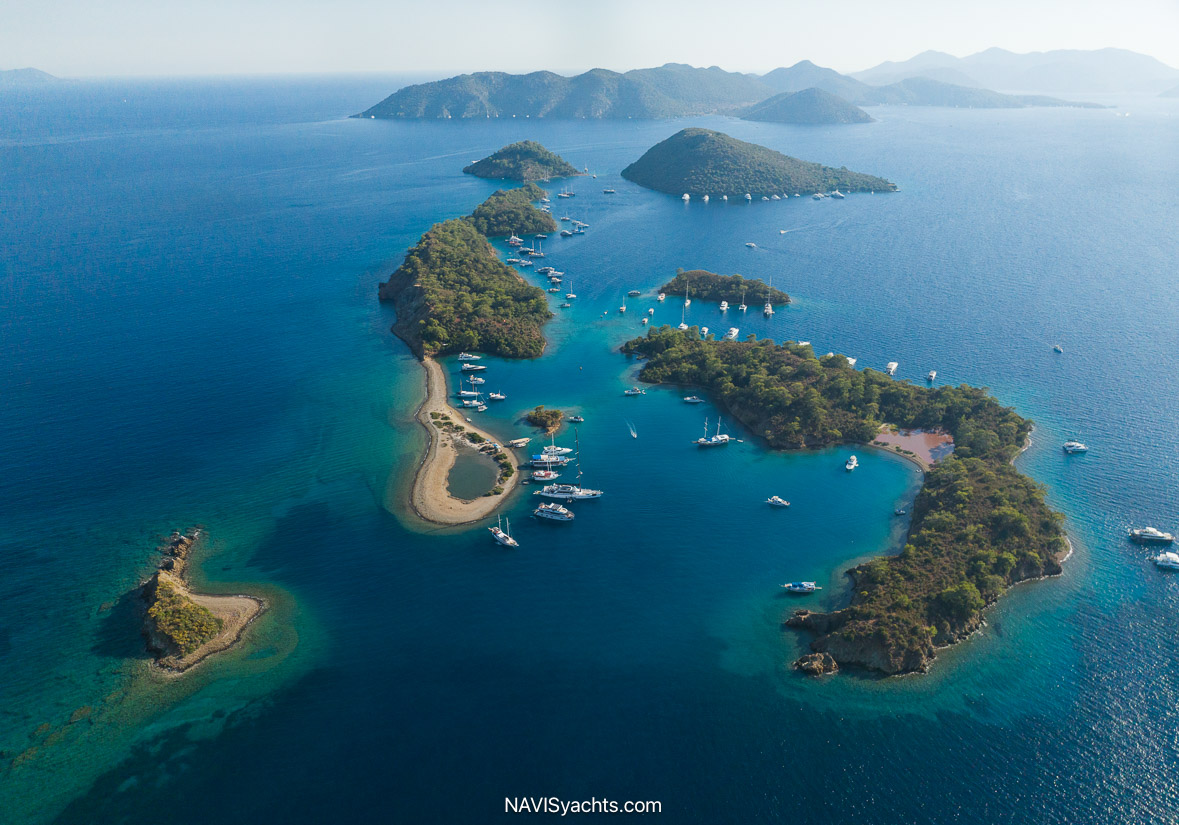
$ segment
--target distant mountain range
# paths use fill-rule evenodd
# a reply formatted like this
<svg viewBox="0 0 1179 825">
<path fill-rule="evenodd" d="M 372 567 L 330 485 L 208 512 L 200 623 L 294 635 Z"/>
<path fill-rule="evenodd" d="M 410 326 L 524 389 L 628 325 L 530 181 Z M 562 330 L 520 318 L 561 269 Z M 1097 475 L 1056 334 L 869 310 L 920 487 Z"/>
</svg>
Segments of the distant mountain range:
<svg viewBox="0 0 1179 825">
<path fill-rule="evenodd" d="M 756 121 L 807 124 L 865 123 L 873 120 L 866 112 L 842 98 L 821 89 L 814 87 L 795 92 L 783 92 L 757 104 L 741 113 L 743 119 Z"/>
<path fill-rule="evenodd" d="M 885 85 L 872 85 L 805 60 L 790 67 L 777 69 L 762 76 L 671 63 L 655 68 L 632 70 L 623 74 L 598 68 L 570 78 L 547 71 L 518 75 L 496 72 L 481 72 L 405 87 L 357 116 L 375 118 L 481 118 L 504 117 L 592 118 L 662 118 L 709 114 L 738 114 L 783 93 L 817 89 L 854 106 L 888 105 L 1014 108 L 1029 106 L 1090 106 L 1097 105 L 1036 96 L 1002 94 L 985 89 L 949 83 L 923 76 L 908 77 Z M 816 123 L 851 123 L 847 107 L 813 93 L 786 106 L 783 116 L 783 122 Z"/>
<path fill-rule="evenodd" d="M 869 84 L 886 85 L 914 77 L 922 77 L 965 86 L 992 88 L 1008 91 L 1060 94 L 1109 94 L 1158 93 L 1179 83 L 1179 71 L 1149 56 L 1121 49 L 1110 48 L 1090 51 L 1064 50 L 1018 54 L 997 47 L 962 58 L 936 51 L 928 51 L 902 62 L 885 62 L 873 68 L 853 73 L 852 77 Z"/>
<path fill-rule="evenodd" d="M 69 82 L 35 68 L 22 68 L 10 70 L 0 70 L 0 89 L 50 85 Z"/>
</svg>

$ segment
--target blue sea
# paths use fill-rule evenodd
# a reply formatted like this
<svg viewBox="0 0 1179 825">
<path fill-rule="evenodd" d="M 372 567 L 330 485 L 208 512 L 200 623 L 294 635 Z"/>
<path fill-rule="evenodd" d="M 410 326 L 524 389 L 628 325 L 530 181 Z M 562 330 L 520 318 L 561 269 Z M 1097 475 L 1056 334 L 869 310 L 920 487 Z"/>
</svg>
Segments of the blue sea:
<svg viewBox="0 0 1179 825">
<path fill-rule="evenodd" d="M 101 81 L 0 98 L 0 821 L 40 823 L 477 822 L 506 820 L 505 797 L 660 801 L 663 821 L 694 823 L 1179 823 L 1179 575 L 1161 573 L 1124 534 L 1131 525 L 1176 529 L 1179 468 L 1179 100 L 1125 99 L 1112 109 L 967 110 L 876 107 L 872 125 L 806 128 L 732 120 L 393 122 L 347 119 L 408 80 L 402 77 Z M 659 387 L 625 398 L 639 366 L 617 351 L 652 306 L 654 323 L 679 324 L 683 301 L 652 297 L 680 266 L 768 279 L 795 299 L 769 319 L 694 301 L 685 320 L 848 354 L 863 368 L 899 361 L 898 380 L 981 384 L 1037 424 L 1021 466 L 1065 515 L 1075 550 L 1061 577 L 1017 586 L 990 612 L 983 632 L 941 655 L 926 676 L 805 679 L 788 668 L 808 642 L 780 625 L 794 607 L 837 608 L 849 598 L 844 570 L 859 560 L 899 549 L 907 525 L 892 512 L 912 500 L 921 480 L 912 464 L 863 448 L 855 474 L 842 470 L 851 448 L 775 454 L 733 421 L 724 424 L 741 442 L 708 452 L 689 445 L 718 410 L 681 403 L 686 388 Z M 460 174 L 466 163 L 528 137 L 590 170 L 553 209 L 591 224 L 585 235 L 544 244 L 579 298 L 548 325 L 549 348 L 538 361 L 487 362 L 487 387 L 508 394 L 479 421 L 504 439 L 528 433 L 519 416 L 537 403 L 579 412 L 584 481 L 607 495 L 576 506 L 573 525 L 534 523 L 528 486 L 505 506 L 521 548 L 498 548 L 484 529 L 441 529 L 413 518 L 405 499 L 425 438 L 412 416 L 423 394 L 422 370 L 389 330 L 394 314 L 375 290 L 432 222 L 470 212 L 497 184 Z M 687 125 L 707 126 L 810 160 L 877 174 L 899 183 L 900 192 L 818 201 L 687 203 L 628 184 L 618 173 L 650 146 Z M 210 591 L 263 593 L 272 607 L 237 648 L 174 680 L 150 674 L 130 591 L 154 568 L 160 536 L 199 523 L 210 537 L 200 583 Z M 822 593 L 789 599 L 778 584 L 814 578 Z M 1091 446 L 1088 455 L 1063 456 L 1059 444 L 1075 436 Z M 793 501 L 785 512 L 763 505 L 772 493 Z"/>
</svg>

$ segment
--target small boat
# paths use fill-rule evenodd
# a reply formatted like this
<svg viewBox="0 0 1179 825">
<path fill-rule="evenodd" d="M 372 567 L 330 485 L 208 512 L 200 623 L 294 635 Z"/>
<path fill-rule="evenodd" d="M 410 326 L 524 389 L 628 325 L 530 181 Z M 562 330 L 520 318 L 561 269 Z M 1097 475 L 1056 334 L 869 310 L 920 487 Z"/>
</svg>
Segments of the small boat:
<svg viewBox="0 0 1179 825">
<path fill-rule="evenodd" d="M 501 392 L 491 392 L 487 395 L 490 400 L 499 401 L 506 400 L 506 395 Z"/>
<path fill-rule="evenodd" d="M 704 399 L 693 395 L 693 396 L 684 397 L 683 401 L 686 403 L 695 404 L 704 403 Z"/>
<path fill-rule="evenodd" d="M 466 398 L 461 401 L 461 405 L 465 408 L 473 408 L 477 409 L 484 403 L 477 397 L 475 398 Z"/>
<path fill-rule="evenodd" d="M 766 196 L 762 196 L 760 200 L 768 202 L 770 199 L 770 198 Z"/>
<path fill-rule="evenodd" d="M 565 216 L 561 217 L 560 220 L 562 222 L 568 222 L 571 220 L 569 216 Z"/>
<path fill-rule="evenodd" d="M 512 234 L 507 241 L 508 244 L 512 246 L 519 246 L 523 244 L 523 239 L 519 237 L 514 234 Z"/>
<path fill-rule="evenodd" d="M 722 195 L 722 201 L 727 202 L 728 200 L 728 196 L 726 195 Z"/>
<path fill-rule="evenodd" d="M 771 196 L 771 200 L 781 200 L 781 198 L 778 194 L 774 194 Z"/>
<path fill-rule="evenodd" d="M 739 333 L 739 328 L 735 327 L 730 327 L 723 337 L 724 340 L 734 340 L 738 337 Z"/>
<path fill-rule="evenodd" d="M 702 199 L 704 203 L 708 203 L 710 199 L 709 195 L 705 194 Z"/>
<path fill-rule="evenodd" d="M 568 418 L 569 421 L 573 423 L 583 423 L 585 420 L 583 416 L 577 415 L 573 415 Z"/>
<path fill-rule="evenodd" d="M 1169 551 L 1161 554 L 1154 559 L 1155 565 L 1161 568 L 1179 570 L 1179 553 Z"/>
<path fill-rule="evenodd" d="M 709 333 L 709 327 L 703 325 L 700 329 L 700 334 L 702 338 L 707 336 Z"/>
<path fill-rule="evenodd" d="M 698 447 L 704 447 L 723 446 L 728 444 L 731 438 L 728 434 L 724 434 L 720 432 L 721 424 L 720 418 L 718 416 L 717 432 L 712 437 L 708 436 L 708 422 L 706 418 L 704 426 L 705 435 L 694 442 Z"/>
<path fill-rule="evenodd" d="M 767 504 L 774 507 L 787 508 L 790 506 L 790 502 L 781 498 L 779 495 L 774 495 L 767 499 Z"/>
<path fill-rule="evenodd" d="M 537 239 L 543 240 L 548 238 L 548 234 L 536 234 L 534 237 Z"/>
<path fill-rule="evenodd" d="M 677 328 L 682 331 L 686 330 L 689 328 L 685 321 L 681 321 Z"/>
<path fill-rule="evenodd" d="M 461 352 L 457 357 L 458 360 L 463 361 L 475 361 L 480 360 L 482 356 L 477 355 L 465 352 Z"/>
<path fill-rule="evenodd" d="M 661 302 L 665 301 L 666 297 L 665 293 L 660 292 L 657 297 L 657 301 Z"/>
<path fill-rule="evenodd" d="M 1083 453 L 1087 452 L 1088 448 L 1084 443 L 1074 440 L 1070 440 L 1064 444 L 1062 448 L 1065 452 L 1070 454 Z"/>
<path fill-rule="evenodd" d="M 791 593 L 812 593 L 822 589 L 822 588 L 812 581 L 808 582 L 791 582 L 780 586 Z"/>
<path fill-rule="evenodd" d="M 485 405 L 487 404 L 480 403 L 480 405 L 475 409 L 479 412 L 484 412 L 489 408 Z"/>
<path fill-rule="evenodd" d="M 752 202 L 752 197 L 750 193 L 746 193 L 744 197 L 747 202 Z"/>
<path fill-rule="evenodd" d="M 825 196 L 821 193 L 814 193 L 811 197 L 815 200 L 820 200 L 824 198 Z"/>
<path fill-rule="evenodd" d="M 936 370 L 930 370 L 926 378 L 927 382 L 932 382 L 936 379 L 937 375 Z"/>
<path fill-rule="evenodd" d="M 514 258 L 508 258 L 505 262 L 509 264 L 521 264 L 521 259 L 513 257 Z"/>
<path fill-rule="evenodd" d="M 560 287 L 556 286 L 551 286 L 547 291 L 547 292 L 552 293 L 559 293 L 560 291 Z"/>
<path fill-rule="evenodd" d="M 646 326 L 649 322 L 649 318 L 645 316 L 641 318 L 641 324 Z"/>
<path fill-rule="evenodd" d="M 754 249 L 756 248 L 756 244 L 752 242 L 748 242 L 744 245 L 748 248 Z"/>
<path fill-rule="evenodd" d="M 560 477 L 560 474 L 553 470 L 547 469 L 542 469 L 538 470 L 534 470 L 531 474 L 531 479 L 539 481 L 551 481 Z"/>
<path fill-rule="evenodd" d="M 850 367 L 854 367 L 858 359 L 849 356 L 845 356 L 846 359 Z"/>
<path fill-rule="evenodd" d="M 637 297 L 641 295 L 641 291 L 637 289 L 633 289 L 628 292 L 628 296 L 633 297 Z"/>
<path fill-rule="evenodd" d="M 515 448 L 521 448 L 525 446 L 529 443 L 531 439 L 527 437 L 512 440 L 507 442 L 507 446 Z"/>
<path fill-rule="evenodd" d="M 890 376 L 894 376 L 896 371 L 898 367 L 898 362 L 891 361 L 886 364 L 886 373 Z"/>
<path fill-rule="evenodd" d="M 473 398 L 478 396 L 479 392 L 475 390 L 463 390 L 459 389 L 458 396 L 461 398 Z"/>
<path fill-rule="evenodd" d="M 487 366 L 470 363 L 465 363 L 461 365 L 461 371 L 471 372 L 474 371 L 481 371 L 486 369 Z"/>
<path fill-rule="evenodd" d="M 655 312 L 654 308 L 649 308 L 647 312 L 648 316 L 653 316 L 654 312 Z"/>
<path fill-rule="evenodd" d="M 605 194 L 615 194 L 616 190 L 612 188 L 606 188 L 602 190 L 604 195 Z"/>
<path fill-rule="evenodd" d="M 476 376 L 469 378 L 469 382 L 473 385 L 480 385 L 485 384 L 486 381 L 487 380 L 481 377 Z"/>
<path fill-rule="evenodd" d="M 855 470 L 858 466 L 858 460 L 856 456 L 852 455 L 845 464 L 845 469 L 849 472 Z"/>
<path fill-rule="evenodd" d="M 834 191 L 830 193 L 830 197 L 837 199 L 844 199 L 845 195 L 838 190 L 834 190 Z"/>
<path fill-rule="evenodd" d="M 1170 533 L 1160 531 L 1153 527 L 1130 529 L 1129 536 L 1132 541 L 1143 544 L 1170 544 L 1174 542 L 1174 536 Z"/>
<path fill-rule="evenodd" d="M 563 506 L 555 502 L 540 504 L 532 513 L 536 517 L 551 520 L 565 522 L 574 520 L 574 514 Z"/>
<path fill-rule="evenodd" d="M 497 542 L 502 545 L 506 546 L 515 547 L 519 546 L 517 540 L 510 536 L 510 519 L 507 525 L 507 530 L 501 529 L 501 525 L 497 520 L 497 526 L 488 528 Z"/>
<path fill-rule="evenodd" d="M 567 301 L 559 305 L 559 308 L 571 308 L 573 305 Z"/>
<path fill-rule="evenodd" d="M 720 311 L 724 312 L 728 310 L 729 308 L 728 302 L 725 300 L 721 300 L 719 307 Z"/>
<path fill-rule="evenodd" d="M 690 195 L 687 193 L 683 193 L 681 200 L 685 202 L 689 202 L 690 200 Z"/>
<path fill-rule="evenodd" d="M 1063 353 L 1063 349 L 1061 345 L 1057 344 L 1053 347 L 1054 352 L 1059 353 Z"/>
<path fill-rule="evenodd" d="M 636 396 L 645 394 L 645 390 L 637 387 L 631 387 L 633 388 L 626 389 L 623 394 L 627 396 Z"/>
<path fill-rule="evenodd" d="M 574 233 L 571 231 L 566 229 L 561 231 L 560 234 L 561 237 L 571 237 Z"/>
<path fill-rule="evenodd" d="M 769 317 L 774 314 L 774 310 L 771 302 L 767 301 L 763 308 L 763 316 Z"/>
<path fill-rule="evenodd" d="M 903 516 L 907 514 L 907 511 L 903 508 L 895 508 L 894 511 L 894 516 Z"/>
</svg>

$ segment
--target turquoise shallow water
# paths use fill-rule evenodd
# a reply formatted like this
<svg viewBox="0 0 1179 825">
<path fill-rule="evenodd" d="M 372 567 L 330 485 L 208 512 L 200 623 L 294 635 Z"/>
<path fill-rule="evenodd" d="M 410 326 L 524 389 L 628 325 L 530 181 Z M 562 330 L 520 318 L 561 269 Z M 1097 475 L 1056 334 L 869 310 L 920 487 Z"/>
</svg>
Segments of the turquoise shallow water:
<svg viewBox="0 0 1179 825">
<path fill-rule="evenodd" d="M 180 798 L 174 821 L 484 821 L 499 817 L 505 795 L 660 799 L 671 822 L 1134 822 L 1175 820 L 1177 577 L 1160 575 L 1122 535 L 1130 523 L 1175 528 L 1177 314 L 1178 112 L 1173 102 L 1135 101 L 1132 119 L 1090 110 L 965 111 L 884 109 L 864 128 L 802 129 L 712 118 L 694 121 L 807 158 L 884 175 L 902 192 L 823 202 L 687 205 L 622 182 L 617 171 L 684 123 L 391 123 L 337 119 L 378 99 L 395 80 L 98 86 L 20 105 L 0 120 L 0 319 L 0 667 L 0 794 L 23 819 L 139 822 Z M 780 631 L 779 620 L 795 604 L 838 606 L 848 564 L 895 547 L 902 527 L 890 513 L 916 491 L 917 471 L 898 459 L 859 449 L 860 470 L 843 472 L 848 449 L 772 455 L 734 425 L 742 443 L 709 452 L 690 447 L 712 405 L 685 406 L 674 387 L 623 398 L 638 366 L 615 351 L 678 265 L 773 279 L 797 301 L 773 317 L 723 321 L 715 306 L 694 302 L 688 322 L 810 342 L 876 367 L 897 359 L 900 378 L 983 383 L 1038 424 L 1022 464 L 1066 514 L 1077 549 L 1062 578 L 1019 586 L 992 612 L 988 628 L 921 678 L 803 681 L 785 668 L 806 641 Z M 587 483 L 608 495 L 578 506 L 575 525 L 533 523 L 527 487 L 506 508 L 522 549 L 505 553 L 480 530 L 436 530 L 383 506 L 402 495 L 423 439 L 411 416 L 420 398 L 421 371 L 388 331 L 392 311 L 375 303 L 375 287 L 432 221 L 469 211 L 496 186 L 458 174 L 467 161 L 528 136 L 599 174 L 553 207 L 592 224 L 586 236 L 545 244 L 581 298 L 550 325 L 547 355 L 532 362 L 490 363 L 488 386 L 508 393 L 481 421 L 505 438 L 523 431 L 515 419 L 536 403 L 578 410 Z M 277 607 L 249 645 L 177 686 L 144 682 L 133 617 L 117 600 L 150 566 L 155 534 L 199 521 L 216 541 L 205 572 L 214 585 L 269 588 Z M 820 580 L 822 595 L 790 601 L 776 585 L 795 577 Z M 1065 459 L 1058 443 L 1076 435 L 1093 451 Z M 679 301 L 668 299 L 654 320 L 678 324 Z M 622 318 L 615 310 L 630 287 L 646 291 Z M 773 492 L 792 500 L 789 512 L 761 504 Z"/>
</svg>

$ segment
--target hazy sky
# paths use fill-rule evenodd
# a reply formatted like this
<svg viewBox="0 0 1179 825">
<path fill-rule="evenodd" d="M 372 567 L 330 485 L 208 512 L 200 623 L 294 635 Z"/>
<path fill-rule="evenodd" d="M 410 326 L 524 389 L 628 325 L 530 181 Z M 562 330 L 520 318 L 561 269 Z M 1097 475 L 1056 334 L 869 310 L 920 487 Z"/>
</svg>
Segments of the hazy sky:
<svg viewBox="0 0 1179 825">
<path fill-rule="evenodd" d="M 887 59 L 901 60 L 930 48 L 962 56 L 994 45 L 1020 52 L 1064 48 L 1121 47 L 1143 52 L 1179 68 L 1179 0 L 727 0 L 602 0 L 487 2 L 480 0 L 336 0 L 330 3 L 293 0 L 5 0 L 0 18 L 0 69 L 32 66 L 63 76 L 385 71 L 451 73 L 487 69 L 523 71 L 545 68 L 565 73 L 597 66 L 622 70 L 674 61 L 744 71 L 763 71 L 805 58 L 844 71 L 862 70 Z"/>
</svg>

